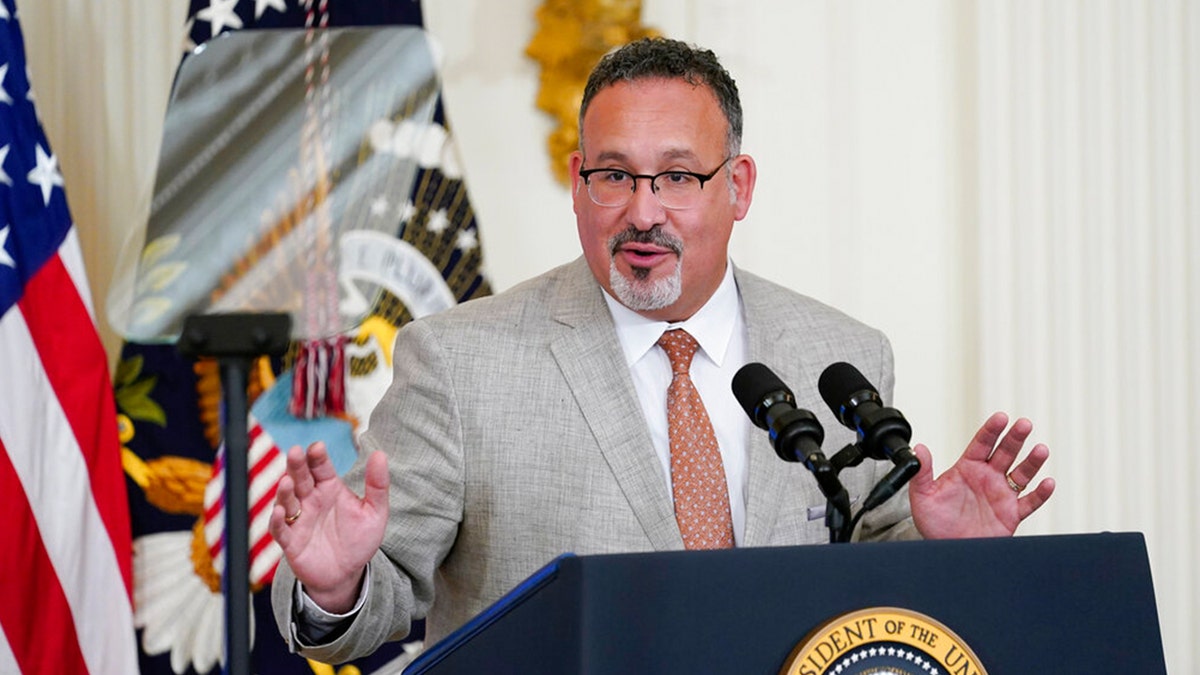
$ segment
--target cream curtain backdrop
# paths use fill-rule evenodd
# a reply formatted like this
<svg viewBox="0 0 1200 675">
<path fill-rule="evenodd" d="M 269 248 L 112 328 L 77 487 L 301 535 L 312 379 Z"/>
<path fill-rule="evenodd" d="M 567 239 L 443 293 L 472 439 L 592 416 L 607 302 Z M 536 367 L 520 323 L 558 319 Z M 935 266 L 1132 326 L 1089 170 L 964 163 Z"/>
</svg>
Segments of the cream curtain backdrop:
<svg viewBox="0 0 1200 675">
<path fill-rule="evenodd" d="M 944 469 L 987 413 L 1000 408 L 1035 420 L 1035 438 L 1050 444 L 1059 493 L 1023 530 L 1023 534 L 1137 530 L 1148 539 L 1170 672 L 1200 669 L 1197 616 L 1200 594 L 1192 570 L 1200 561 L 1199 462 L 1188 446 L 1200 433 L 1196 419 L 1200 354 L 1200 167 L 1200 5 L 1184 0 L 970 0 L 836 1 L 644 0 L 644 21 L 665 33 L 715 48 L 740 84 L 746 109 L 745 149 L 759 161 L 760 179 L 751 215 L 735 229 L 734 256 L 739 264 L 845 309 L 888 332 L 895 345 L 898 374 L 896 401 Z M 142 222 L 160 140 L 163 109 L 183 36 L 184 0 L 23 0 L 20 9 L 41 113 L 62 167 L 102 320 L 119 247 Z M 438 0 L 426 3 L 427 24 L 444 46 L 446 99 L 479 218 L 489 277 L 499 290 L 578 254 L 568 193 L 552 180 L 543 148 L 551 123 L 533 108 L 538 71 L 522 52 L 534 30 L 535 0 Z M 120 340 L 108 329 L 105 340 L 113 356 Z"/>
</svg>

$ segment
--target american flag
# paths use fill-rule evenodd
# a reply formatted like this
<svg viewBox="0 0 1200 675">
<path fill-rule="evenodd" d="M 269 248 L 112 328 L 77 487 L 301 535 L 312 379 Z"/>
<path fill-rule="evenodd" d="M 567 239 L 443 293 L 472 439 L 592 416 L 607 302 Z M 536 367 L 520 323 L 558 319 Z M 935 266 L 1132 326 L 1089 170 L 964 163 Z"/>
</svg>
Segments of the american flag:
<svg viewBox="0 0 1200 675">
<path fill-rule="evenodd" d="M 282 551 L 270 536 L 267 527 L 279 480 L 285 472 L 286 462 L 284 454 L 252 413 L 248 418 L 249 440 L 247 467 L 249 471 L 249 506 L 250 581 L 254 586 L 270 582 L 282 557 Z M 204 520 L 205 538 L 215 569 L 223 575 L 225 567 L 225 518 L 224 505 L 226 446 L 221 444 L 213 469 L 213 477 L 206 487 L 204 498 Z"/>
<path fill-rule="evenodd" d="M 78 239 L 65 198 L 62 175 L 39 122 L 28 77 L 15 0 L 0 0 L 0 515 L 0 627 L 0 673 L 135 673 L 137 659 L 132 617 L 130 524 L 107 358 L 98 335 Z"/>
</svg>

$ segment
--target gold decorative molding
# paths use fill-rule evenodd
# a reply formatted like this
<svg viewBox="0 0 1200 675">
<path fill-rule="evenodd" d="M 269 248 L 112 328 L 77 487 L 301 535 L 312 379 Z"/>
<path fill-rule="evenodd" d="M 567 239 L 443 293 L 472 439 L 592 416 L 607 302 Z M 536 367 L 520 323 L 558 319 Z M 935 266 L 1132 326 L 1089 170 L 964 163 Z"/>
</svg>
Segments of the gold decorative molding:
<svg viewBox="0 0 1200 675">
<path fill-rule="evenodd" d="M 641 0 L 545 0 L 536 12 L 538 29 L 526 48 L 526 54 L 541 64 L 540 86 L 536 106 L 556 119 L 558 125 L 547 137 L 547 146 L 554 175 L 563 185 L 569 185 L 570 179 L 567 173 L 567 157 L 578 147 L 579 133 L 577 116 L 587 78 L 591 70 L 601 57 L 613 48 L 644 37 L 659 36 L 658 30 L 641 26 Z"/>
</svg>

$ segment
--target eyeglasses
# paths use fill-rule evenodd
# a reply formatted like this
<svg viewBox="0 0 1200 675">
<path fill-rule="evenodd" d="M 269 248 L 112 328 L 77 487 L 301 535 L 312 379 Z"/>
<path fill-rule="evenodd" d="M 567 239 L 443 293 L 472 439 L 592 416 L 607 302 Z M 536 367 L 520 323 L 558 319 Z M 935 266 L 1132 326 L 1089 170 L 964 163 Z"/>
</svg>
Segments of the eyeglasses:
<svg viewBox="0 0 1200 675">
<path fill-rule="evenodd" d="M 609 168 L 580 169 L 579 176 L 583 179 L 590 197 L 598 206 L 617 207 L 627 205 L 636 189 L 638 179 L 648 179 L 654 193 L 663 207 L 676 210 L 692 208 L 700 202 L 704 184 L 716 175 L 733 156 L 728 156 L 715 169 L 706 174 L 677 170 L 664 171 L 654 175 L 632 174 L 621 169 Z"/>
</svg>

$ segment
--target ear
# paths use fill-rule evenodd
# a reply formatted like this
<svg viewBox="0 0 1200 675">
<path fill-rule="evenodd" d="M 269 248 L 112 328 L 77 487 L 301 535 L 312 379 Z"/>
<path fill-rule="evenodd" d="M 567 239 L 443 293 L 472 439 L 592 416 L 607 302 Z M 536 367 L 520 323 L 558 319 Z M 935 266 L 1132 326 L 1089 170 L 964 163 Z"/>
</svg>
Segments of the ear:
<svg viewBox="0 0 1200 675">
<path fill-rule="evenodd" d="M 579 198 L 587 192 L 583 182 L 583 179 L 578 175 L 583 163 L 583 156 L 581 152 L 577 150 L 570 154 L 568 162 L 568 174 L 571 181 L 571 186 L 573 203 L 577 206 Z"/>
<path fill-rule="evenodd" d="M 571 181 L 571 188 L 573 192 L 577 192 L 581 189 L 582 183 L 582 178 L 578 175 L 583 163 L 583 156 L 581 151 L 575 150 L 569 155 L 568 162 L 568 167 L 569 177 Z"/>
<path fill-rule="evenodd" d="M 735 210 L 734 219 L 740 221 L 747 215 L 751 203 L 757 175 L 756 165 L 752 157 L 746 154 L 741 154 L 730 160 L 730 171 L 732 176 L 734 191 L 734 204 Z"/>
</svg>

